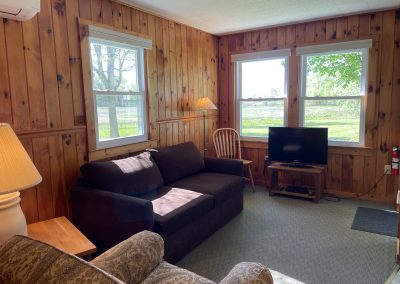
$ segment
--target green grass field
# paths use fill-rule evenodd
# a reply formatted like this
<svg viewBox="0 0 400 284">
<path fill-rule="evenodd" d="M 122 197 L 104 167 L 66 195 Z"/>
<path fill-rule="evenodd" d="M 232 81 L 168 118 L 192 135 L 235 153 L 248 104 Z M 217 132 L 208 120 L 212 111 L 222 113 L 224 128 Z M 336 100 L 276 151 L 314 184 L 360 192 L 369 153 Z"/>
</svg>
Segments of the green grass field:
<svg viewBox="0 0 400 284">
<path fill-rule="evenodd" d="M 118 126 L 120 137 L 125 137 L 129 136 L 138 135 L 139 133 L 137 125 L 137 123 L 131 123 L 125 122 L 123 123 L 118 123 Z M 110 125 L 107 123 L 100 123 L 99 126 L 99 136 L 100 140 L 106 140 L 110 138 Z"/>
<path fill-rule="evenodd" d="M 315 109 L 306 121 L 306 127 L 329 127 L 329 139 L 337 141 L 358 142 L 359 130 L 359 118 L 353 118 L 349 115 L 338 115 L 337 112 L 329 111 L 326 107 Z M 261 137 L 266 138 L 268 133 L 268 126 L 283 126 L 283 114 L 280 108 L 270 108 L 268 112 L 258 107 L 254 108 L 248 107 L 244 107 L 242 115 L 242 136 L 253 137 Z M 128 112 L 120 109 L 118 117 L 118 126 L 120 138 L 139 134 L 138 125 L 134 116 Z M 102 109 L 102 115 L 99 124 L 99 136 L 101 140 L 106 140 L 110 138 L 110 127 L 108 121 L 108 113 L 106 109 Z"/>
<path fill-rule="evenodd" d="M 334 120 L 311 120 L 307 122 L 306 127 L 329 127 L 329 139 L 332 140 L 341 141 L 356 142 L 358 141 L 359 125 L 358 119 L 338 119 Z M 275 119 L 254 119 L 243 121 L 242 128 L 242 135 L 250 137 L 267 137 L 268 131 L 268 126 L 282 126 L 282 121 Z"/>
</svg>

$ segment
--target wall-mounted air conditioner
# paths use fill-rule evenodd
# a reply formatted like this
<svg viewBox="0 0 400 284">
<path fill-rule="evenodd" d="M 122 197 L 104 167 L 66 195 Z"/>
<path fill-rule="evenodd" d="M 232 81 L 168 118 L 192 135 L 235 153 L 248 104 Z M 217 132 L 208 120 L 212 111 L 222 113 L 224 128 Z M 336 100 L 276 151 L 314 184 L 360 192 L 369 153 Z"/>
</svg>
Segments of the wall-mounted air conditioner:
<svg viewBox="0 0 400 284">
<path fill-rule="evenodd" d="M 29 20 L 37 14 L 40 10 L 40 0 L 0 0 L 0 17 L 23 21 Z"/>
</svg>

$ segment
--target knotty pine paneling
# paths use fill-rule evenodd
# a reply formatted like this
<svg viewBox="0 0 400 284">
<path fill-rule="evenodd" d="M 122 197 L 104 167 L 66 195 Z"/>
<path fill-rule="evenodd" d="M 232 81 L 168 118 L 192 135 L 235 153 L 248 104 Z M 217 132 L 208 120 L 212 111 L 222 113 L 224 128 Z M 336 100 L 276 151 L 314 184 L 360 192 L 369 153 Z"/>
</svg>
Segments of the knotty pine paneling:
<svg viewBox="0 0 400 284">
<path fill-rule="evenodd" d="M 22 22 L 0 19 L 0 122 L 6 122 L 12 125 L 43 177 L 43 182 L 34 188 L 23 191 L 21 205 L 29 223 L 69 214 L 68 196 L 70 187 L 76 183 L 80 166 L 87 161 L 88 152 L 87 147 L 86 118 L 83 94 L 82 69 L 80 42 L 77 19 L 81 18 L 148 35 L 153 39 L 153 49 L 146 53 L 147 70 L 149 133 L 150 139 L 158 140 L 158 145 L 165 146 L 186 141 L 194 141 L 199 149 L 203 149 L 203 122 L 202 113 L 191 111 L 191 106 L 198 97 L 209 96 L 217 105 L 218 101 L 217 67 L 218 57 L 218 37 L 135 9 L 109 0 L 41 0 L 41 12 L 30 21 Z M 218 113 L 213 111 L 208 113 L 206 123 L 209 147 L 212 153 L 211 134 L 218 124 Z"/>
<path fill-rule="evenodd" d="M 390 163 L 390 152 L 392 147 L 400 144 L 400 48 L 400 11 L 387 11 L 323 20 L 223 36 L 219 41 L 219 92 L 220 114 L 219 127 L 235 127 L 234 67 L 230 60 L 230 54 L 284 48 L 292 48 L 292 55 L 289 60 L 290 70 L 289 78 L 288 101 L 289 108 L 288 121 L 289 126 L 298 126 L 299 71 L 300 65 L 299 59 L 295 54 L 295 47 L 315 44 L 332 43 L 341 41 L 373 38 L 373 46 L 370 50 L 369 59 L 366 123 L 366 144 L 371 150 L 344 148 L 338 148 L 330 149 L 326 183 L 326 191 L 340 195 L 349 196 L 362 193 L 374 185 L 383 173 L 384 165 Z M 264 158 L 267 153 L 267 143 L 252 143 L 246 142 L 243 147 L 243 157 L 254 161 L 254 172 L 255 178 L 259 183 L 264 183 L 265 179 L 262 171 Z M 394 202 L 397 193 L 398 177 L 385 176 L 374 191 L 363 198 L 388 202 Z"/>
</svg>

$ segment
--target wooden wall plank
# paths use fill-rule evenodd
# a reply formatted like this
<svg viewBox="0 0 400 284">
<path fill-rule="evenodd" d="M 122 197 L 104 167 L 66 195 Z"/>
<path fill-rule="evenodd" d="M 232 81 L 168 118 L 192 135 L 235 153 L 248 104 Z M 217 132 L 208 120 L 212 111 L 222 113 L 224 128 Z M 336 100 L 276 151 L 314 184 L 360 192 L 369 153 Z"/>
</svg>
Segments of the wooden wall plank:
<svg viewBox="0 0 400 284">
<path fill-rule="evenodd" d="M 158 77 L 157 68 L 157 56 L 158 50 L 155 43 L 153 41 L 153 47 L 151 51 L 146 51 L 147 64 L 147 68 L 148 94 L 148 107 L 149 129 L 149 138 L 157 140 L 158 136 L 157 127 L 155 123 L 158 115 L 158 96 L 157 75 Z M 155 21 L 153 15 L 149 20 L 149 34 L 154 40 L 156 37 Z"/>
<path fill-rule="evenodd" d="M 43 179 L 43 180 L 37 187 L 37 191 L 38 211 L 39 221 L 44 220 L 51 219 L 54 215 L 54 203 L 52 198 L 51 175 L 50 165 L 49 158 L 49 146 L 47 137 L 40 138 L 35 138 L 32 140 L 34 160 L 33 160 L 37 168 Z"/>
<path fill-rule="evenodd" d="M 85 17 L 83 15 L 89 12 L 90 9 L 91 13 L 91 20 L 95 22 L 102 22 L 102 1 L 100 0 L 91 0 L 91 6 L 89 7 L 81 7 L 81 3 L 85 1 L 79 1 L 80 5 L 80 17 L 86 19 L 90 19 L 89 15 Z"/>
<path fill-rule="evenodd" d="M 56 54 L 57 68 L 57 78 L 61 109 L 60 107 L 62 123 L 63 127 L 73 127 L 75 123 L 74 112 L 73 98 L 71 84 L 71 73 L 69 61 L 69 48 L 67 44 L 65 44 L 65 39 L 68 38 L 66 15 L 66 10 L 65 1 L 61 0 L 52 0 L 53 27 L 54 29 L 54 38 Z"/>
<path fill-rule="evenodd" d="M 67 28 L 68 36 L 69 58 L 71 77 L 71 86 L 73 102 L 74 118 L 74 125 L 84 125 L 85 121 L 84 104 L 82 96 L 83 87 L 82 76 L 82 67 L 80 46 L 79 37 L 79 29 L 77 19 L 79 16 L 79 7 L 77 1 L 66 1 L 66 10 Z"/>
<path fill-rule="evenodd" d="M 188 71 L 189 73 L 188 64 L 188 56 L 187 35 L 187 27 L 183 26 L 181 26 L 181 33 L 182 55 L 182 99 L 183 115 L 185 116 L 189 114 L 189 78 Z"/>
<path fill-rule="evenodd" d="M 102 0 L 102 11 L 101 9 L 102 17 L 102 22 L 105 24 L 109 25 L 113 25 L 112 5 L 113 2 L 108 0 L 107 0 Z"/>
<path fill-rule="evenodd" d="M 348 29 L 347 31 L 348 26 L 348 22 L 347 17 L 343 17 L 338 19 L 337 18 L 336 34 L 336 38 L 338 39 L 342 39 L 347 37 L 347 35 Z"/>
<path fill-rule="evenodd" d="M 139 17 L 139 23 L 140 27 L 139 32 L 143 34 L 148 34 L 148 14 L 143 12 L 140 12 Z"/>
<path fill-rule="evenodd" d="M 38 188 L 34 187 L 33 188 L 27 189 L 21 192 L 20 191 L 21 197 L 21 202 L 20 204 L 26 218 L 27 223 L 31 223 L 38 222 L 39 220 L 38 206 L 37 193 L 37 189 Z M 33 152 L 32 139 L 28 138 L 23 138 L 25 139 L 19 139 L 33 162 L 34 159 Z"/>
<path fill-rule="evenodd" d="M 35 17 L 29 21 L 22 23 L 23 31 L 24 48 L 25 56 L 26 72 L 29 101 L 29 107 L 31 114 L 30 118 L 31 120 L 31 129 L 39 129 L 46 128 L 47 123 L 46 118 L 45 98 L 43 88 L 42 65 L 41 66 L 39 39 L 37 17 Z"/>
<path fill-rule="evenodd" d="M 54 205 L 54 216 L 68 216 L 67 202 L 68 198 L 65 180 L 64 159 L 64 155 L 62 145 L 62 140 L 60 136 L 48 136 L 49 145 L 50 167 L 51 174 L 52 192 L 52 198 Z"/>
<path fill-rule="evenodd" d="M 11 99 L 9 82 L 8 67 L 5 32 L 4 27 L 4 22 L 0 20 L 0 82 L 2 82 L 0 85 L 0 121 L 7 123 L 12 124 L 12 112 Z"/>
<path fill-rule="evenodd" d="M 9 20 L 5 22 L 5 30 L 7 54 L 9 78 L 13 118 L 13 125 L 15 130 L 29 130 L 31 127 L 30 117 L 29 102 L 27 87 L 27 82 L 23 41 L 22 26 L 21 22 Z"/>
<path fill-rule="evenodd" d="M 83 19 L 91 20 L 89 19 L 91 19 L 93 15 L 91 13 L 91 2 L 102 1 L 100 0 L 91 0 L 93 1 L 87 0 L 83 0 L 79 1 L 73 1 L 76 2 L 79 6 L 80 17 Z"/>
<path fill-rule="evenodd" d="M 337 33 L 336 29 L 337 25 L 337 21 L 336 19 L 326 20 L 326 40 L 333 40 L 337 38 Z"/>
<path fill-rule="evenodd" d="M 353 15 L 355 16 L 349 16 L 348 19 L 348 27 L 347 36 L 350 37 L 357 38 L 359 35 L 359 16 L 357 15 Z"/>
<path fill-rule="evenodd" d="M 50 128 L 61 128 L 61 115 L 60 104 L 57 80 L 57 67 L 55 51 L 54 34 L 52 19 L 52 13 L 51 2 L 46 0 L 41 0 L 41 11 L 38 16 L 40 43 L 43 78 L 44 93 L 46 102 L 47 126 Z"/>
<path fill-rule="evenodd" d="M 319 21 L 315 23 L 315 41 L 324 41 L 326 38 L 326 22 L 324 21 Z"/>
</svg>

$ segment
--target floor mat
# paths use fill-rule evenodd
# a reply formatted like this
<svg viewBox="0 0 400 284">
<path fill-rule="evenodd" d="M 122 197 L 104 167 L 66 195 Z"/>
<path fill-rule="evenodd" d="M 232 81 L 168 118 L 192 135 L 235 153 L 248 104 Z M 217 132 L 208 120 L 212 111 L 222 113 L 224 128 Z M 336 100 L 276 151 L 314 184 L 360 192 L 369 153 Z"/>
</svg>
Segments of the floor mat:
<svg viewBox="0 0 400 284">
<path fill-rule="evenodd" d="M 378 234 L 395 237 L 397 237 L 397 223 L 398 213 L 394 211 L 378 209 L 363 207 L 358 207 L 356 213 L 354 217 L 353 223 L 351 228 L 355 230 L 363 231 Z"/>
</svg>

